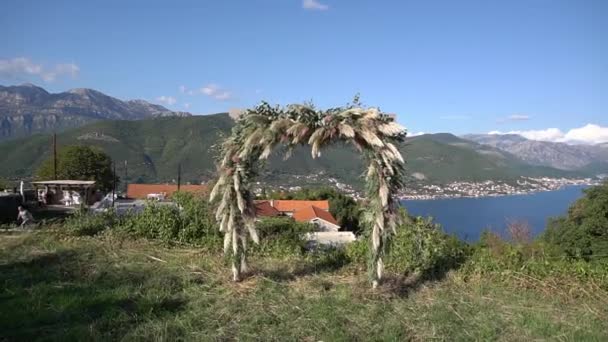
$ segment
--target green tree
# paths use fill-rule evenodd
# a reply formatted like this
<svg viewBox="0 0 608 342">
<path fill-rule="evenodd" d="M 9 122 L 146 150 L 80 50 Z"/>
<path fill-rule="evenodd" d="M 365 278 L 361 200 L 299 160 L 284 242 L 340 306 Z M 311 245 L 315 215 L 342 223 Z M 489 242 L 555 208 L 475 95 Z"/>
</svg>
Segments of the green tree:
<svg viewBox="0 0 608 342">
<path fill-rule="evenodd" d="M 556 249 L 558 254 L 564 254 L 573 257 L 580 257 L 588 259 L 595 255 L 608 255 L 608 182 L 603 183 L 605 184 L 586 189 L 584 197 L 578 200 L 569 208 L 567 216 L 554 219 L 550 221 L 543 236 L 543 240 Z"/>
<path fill-rule="evenodd" d="M 86 146 L 68 146 L 58 152 L 57 160 L 57 178 L 61 179 L 82 180 L 94 180 L 98 189 L 106 191 L 112 189 L 114 175 L 112 169 L 112 161 L 110 157 L 101 150 L 97 148 Z M 52 157 L 43 162 L 36 173 L 37 180 L 49 180 L 54 179 L 54 163 Z"/>
</svg>

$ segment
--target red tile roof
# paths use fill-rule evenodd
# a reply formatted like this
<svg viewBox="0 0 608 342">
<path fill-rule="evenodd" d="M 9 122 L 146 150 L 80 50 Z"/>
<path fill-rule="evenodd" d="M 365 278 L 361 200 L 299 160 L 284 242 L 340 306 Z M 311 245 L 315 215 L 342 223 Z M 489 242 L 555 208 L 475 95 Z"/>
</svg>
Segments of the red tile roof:
<svg viewBox="0 0 608 342">
<path fill-rule="evenodd" d="M 167 197 L 171 197 L 172 194 L 177 191 L 177 185 L 167 184 L 128 184 L 127 191 L 127 197 L 135 199 L 146 199 L 148 194 L 152 194 L 165 193 Z M 195 193 L 204 193 L 207 189 L 206 185 L 180 185 L 180 191 Z"/>
<path fill-rule="evenodd" d="M 314 218 L 318 218 L 324 220 L 333 224 L 338 225 L 338 223 L 334 217 L 326 210 L 324 210 L 315 206 L 308 206 L 308 207 L 298 210 L 294 212 L 293 217 L 295 221 L 302 222 L 308 222 Z"/>
<path fill-rule="evenodd" d="M 272 206 L 281 212 L 294 212 L 311 206 L 315 206 L 321 209 L 325 210 L 329 210 L 329 200 L 317 200 L 313 201 L 301 200 L 269 200 Z"/>
<path fill-rule="evenodd" d="M 275 208 L 271 206 L 269 201 L 255 201 L 256 212 L 256 216 L 261 216 L 270 217 L 279 216 L 280 212 Z"/>
</svg>

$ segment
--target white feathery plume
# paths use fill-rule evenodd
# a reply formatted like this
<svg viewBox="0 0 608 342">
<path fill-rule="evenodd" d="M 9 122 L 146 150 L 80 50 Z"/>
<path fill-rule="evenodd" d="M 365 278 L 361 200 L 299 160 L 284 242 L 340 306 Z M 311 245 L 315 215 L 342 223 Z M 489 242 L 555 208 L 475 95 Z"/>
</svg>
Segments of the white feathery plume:
<svg viewBox="0 0 608 342">
<path fill-rule="evenodd" d="M 236 192 L 237 204 L 238 207 L 240 212 L 243 213 L 244 213 L 246 209 L 246 205 L 245 201 L 241 192 L 239 191 L 240 192 Z"/>
<path fill-rule="evenodd" d="M 377 119 L 379 116 L 379 110 L 376 108 L 368 108 L 363 114 L 362 118 L 367 120 L 372 119 Z"/>
<path fill-rule="evenodd" d="M 235 192 L 237 192 L 237 194 L 240 190 L 240 181 L 238 167 L 237 165 L 237 169 L 235 172 L 233 176 L 233 183 Z"/>
<path fill-rule="evenodd" d="M 224 236 L 223 247 L 224 253 L 227 253 L 229 249 L 231 241 L 232 236 L 232 232 L 228 229 L 225 233 Z"/>
<path fill-rule="evenodd" d="M 389 191 L 387 184 L 384 182 L 381 183 L 379 190 L 379 195 L 381 202 L 382 206 L 384 207 L 388 205 L 388 201 Z"/>
<path fill-rule="evenodd" d="M 379 227 L 378 229 L 377 225 L 374 225 L 373 231 L 372 234 L 372 242 L 373 250 L 376 251 L 377 251 L 380 244 Z"/>
<path fill-rule="evenodd" d="M 325 128 L 321 127 L 317 129 L 311 134 L 311 135 L 308 141 L 309 144 L 313 144 L 314 142 L 319 141 L 322 136 L 325 132 Z"/>
<path fill-rule="evenodd" d="M 383 160 L 384 168 L 390 175 L 394 175 L 394 170 L 391 163 L 390 162 L 386 157 L 384 154 L 380 154 L 380 158 Z"/>
<path fill-rule="evenodd" d="M 363 130 L 359 130 L 359 134 L 363 137 L 366 142 L 371 145 L 380 147 L 384 145 L 382 141 L 383 140 L 380 140 L 376 134 L 366 129 L 361 129 Z"/>
<path fill-rule="evenodd" d="M 382 213 L 381 212 L 376 214 L 375 223 L 377 227 L 378 227 L 380 231 L 383 231 L 384 229 L 384 217 Z"/>
<path fill-rule="evenodd" d="M 221 187 L 226 183 L 226 178 L 224 174 L 222 174 L 219 178 L 217 182 L 214 186 L 210 194 L 210 202 L 214 200 Z"/>
<path fill-rule="evenodd" d="M 270 155 L 272 151 L 272 145 L 268 143 L 269 144 L 266 144 L 262 153 L 261 153 L 259 158 L 260 160 L 267 159 Z"/>
<path fill-rule="evenodd" d="M 341 112 L 339 115 L 343 117 L 348 117 L 359 116 L 362 114 L 363 110 L 360 108 L 352 108 Z"/>
<path fill-rule="evenodd" d="M 220 224 L 220 229 L 219 227 L 220 232 L 225 232 L 226 230 L 229 218 L 229 213 L 225 213 L 227 214 L 224 214 Z"/>
<path fill-rule="evenodd" d="M 376 172 L 376 168 L 375 163 L 370 163 L 370 165 L 369 165 L 366 177 L 366 180 L 369 180 Z"/>
<path fill-rule="evenodd" d="M 235 226 L 232 231 L 232 246 L 234 255 L 236 255 L 238 251 L 238 242 L 239 238 L 238 229 L 237 230 Z"/>
<path fill-rule="evenodd" d="M 217 210 L 216 219 L 220 219 L 228 205 L 230 194 L 230 189 L 228 188 L 224 193 L 224 194 L 220 203 L 218 206 Z"/>
<path fill-rule="evenodd" d="M 378 129 L 383 135 L 388 136 L 395 136 L 404 133 L 406 129 L 402 126 L 399 124 L 395 122 L 389 122 L 391 123 L 382 124 L 378 126 Z"/>
<path fill-rule="evenodd" d="M 354 129 L 349 125 L 344 123 L 340 123 L 338 127 L 341 135 L 347 138 L 353 138 L 355 135 Z"/>
<path fill-rule="evenodd" d="M 259 243 L 259 237 L 257 233 L 257 231 L 255 227 L 255 221 L 252 219 L 248 219 L 245 224 L 253 241 L 257 244 Z"/>
<path fill-rule="evenodd" d="M 380 257 L 377 262 L 377 278 L 380 279 L 382 278 L 384 271 L 384 264 L 382 258 Z"/>
<path fill-rule="evenodd" d="M 403 157 L 399 151 L 395 146 L 394 144 L 390 143 L 386 143 L 386 145 L 391 151 L 396 158 L 398 160 L 402 163 L 405 163 Z"/>
</svg>

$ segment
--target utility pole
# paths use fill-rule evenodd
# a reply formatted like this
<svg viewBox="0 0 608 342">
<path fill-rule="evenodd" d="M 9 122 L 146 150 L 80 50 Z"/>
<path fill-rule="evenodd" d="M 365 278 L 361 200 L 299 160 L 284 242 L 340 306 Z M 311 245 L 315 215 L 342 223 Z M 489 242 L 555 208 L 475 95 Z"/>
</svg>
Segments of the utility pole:
<svg viewBox="0 0 608 342">
<path fill-rule="evenodd" d="M 114 161 L 113 164 L 113 179 L 112 196 L 112 208 L 114 209 L 115 202 L 116 180 L 116 165 Z"/>
<path fill-rule="evenodd" d="M 128 185 L 127 179 L 128 173 L 128 162 L 126 159 L 124 162 L 125 172 L 124 177 L 125 189 L 125 193 L 126 193 Z"/>
<path fill-rule="evenodd" d="M 180 189 L 181 183 L 181 163 L 178 163 L 178 169 L 177 186 L 177 191 L 181 190 Z"/>
<path fill-rule="evenodd" d="M 57 180 L 57 145 L 56 134 L 54 131 L 53 138 L 53 161 L 54 169 L 53 167 L 54 175 L 54 180 Z"/>
</svg>

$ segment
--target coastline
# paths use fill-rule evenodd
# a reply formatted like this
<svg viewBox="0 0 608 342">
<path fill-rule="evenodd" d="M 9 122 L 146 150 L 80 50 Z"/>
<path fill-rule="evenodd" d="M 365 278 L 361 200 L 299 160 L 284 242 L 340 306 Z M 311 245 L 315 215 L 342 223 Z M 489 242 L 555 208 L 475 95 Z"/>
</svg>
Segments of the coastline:
<svg viewBox="0 0 608 342">
<path fill-rule="evenodd" d="M 593 186 L 601 184 L 602 180 L 587 179 L 559 179 L 543 178 L 539 179 L 533 178 L 528 178 L 528 180 L 533 180 L 537 183 L 533 186 L 529 186 L 534 183 L 520 183 L 519 185 L 529 185 L 517 187 L 507 185 L 505 186 L 510 187 L 509 191 L 492 192 L 493 189 L 479 189 L 480 186 L 491 184 L 493 185 L 498 184 L 504 187 L 505 183 L 489 181 L 478 183 L 461 182 L 456 184 L 465 184 L 477 189 L 473 193 L 467 192 L 444 193 L 442 186 L 434 185 L 428 186 L 432 189 L 437 189 L 440 193 L 408 194 L 399 196 L 399 201 L 419 201 L 445 199 L 470 198 L 479 198 L 498 197 L 524 195 L 531 195 L 537 193 L 544 192 L 557 191 L 570 186 Z"/>
</svg>

